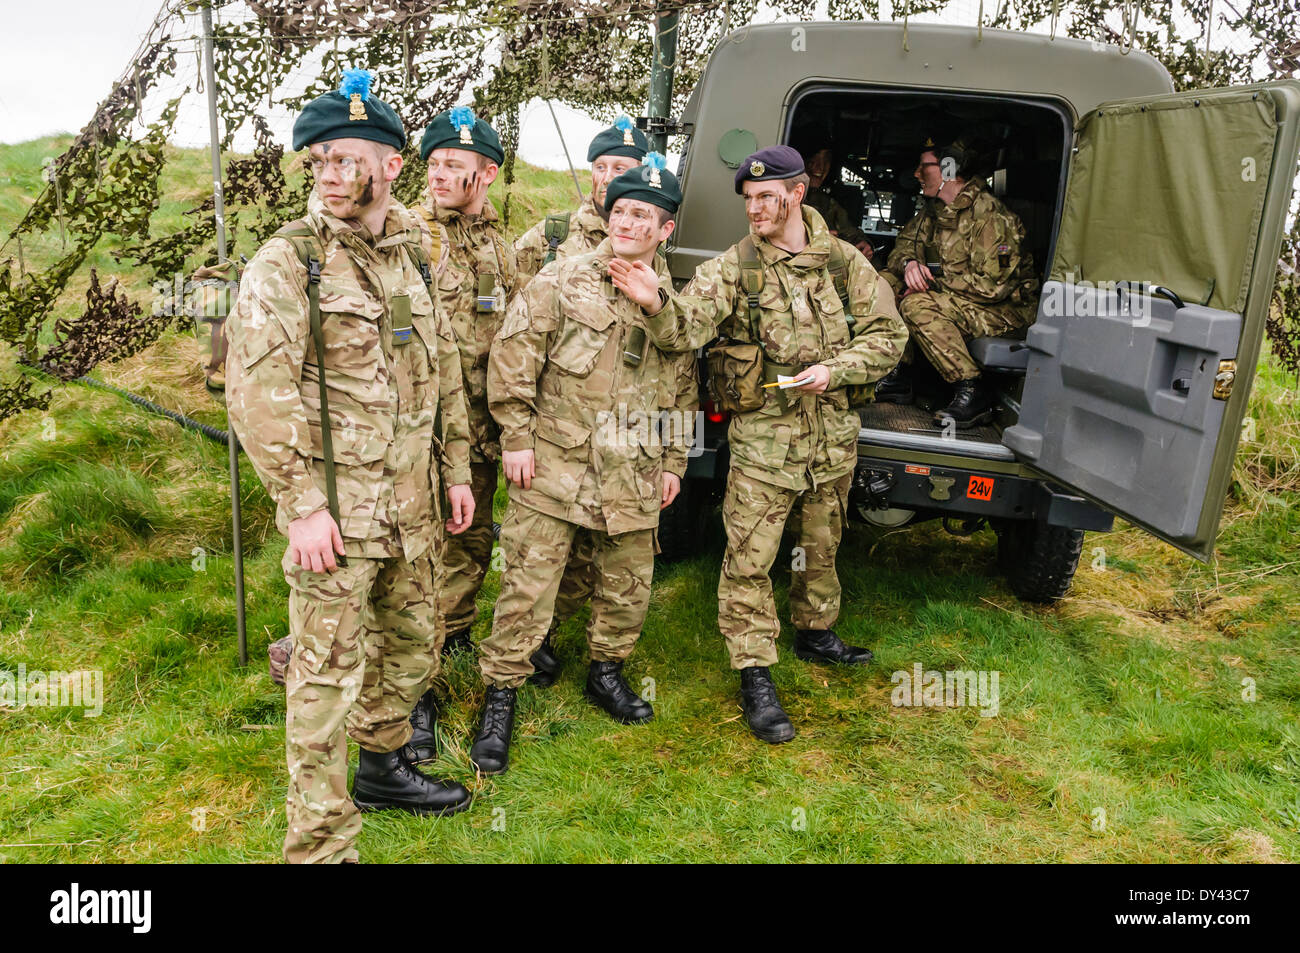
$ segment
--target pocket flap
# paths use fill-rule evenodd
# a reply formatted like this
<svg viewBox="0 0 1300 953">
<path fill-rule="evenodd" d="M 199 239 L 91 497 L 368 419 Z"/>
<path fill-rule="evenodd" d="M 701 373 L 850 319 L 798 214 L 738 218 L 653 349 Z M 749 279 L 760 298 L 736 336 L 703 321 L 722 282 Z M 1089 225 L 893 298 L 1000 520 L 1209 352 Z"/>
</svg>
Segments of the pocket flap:
<svg viewBox="0 0 1300 953">
<path fill-rule="evenodd" d="M 535 435 L 548 442 L 566 449 L 571 449 L 584 445 L 590 438 L 590 430 L 577 422 L 548 415 L 538 415 Z"/>
<path fill-rule="evenodd" d="M 320 307 L 323 312 L 335 312 L 359 315 L 375 320 L 380 318 L 382 311 L 380 303 L 364 293 L 356 281 L 344 278 L 323 276 L 320 286 Z"/>
</svg>

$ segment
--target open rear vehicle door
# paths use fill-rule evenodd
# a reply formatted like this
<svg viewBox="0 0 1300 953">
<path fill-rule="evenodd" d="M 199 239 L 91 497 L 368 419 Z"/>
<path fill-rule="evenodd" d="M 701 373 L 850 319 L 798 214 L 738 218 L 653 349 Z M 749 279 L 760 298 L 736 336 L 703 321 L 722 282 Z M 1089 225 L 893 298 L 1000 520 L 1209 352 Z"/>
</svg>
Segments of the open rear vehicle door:
<svg viewBox="0 0 1300 953">
<path fill-rule="evenodd" d="M 1043 477 L 1070 488 L 1199 559 L 1210 558 L 1262 341 L 1300 148 L 1300 82 L 1289 80 L 1246 87 L 1188 92 L 1106 103 L 1080 120 L 1050 275 L 1026 343 L 1030 351 L 1019 422 L 1003 434 L 1003 443 Z"/>
</svg>

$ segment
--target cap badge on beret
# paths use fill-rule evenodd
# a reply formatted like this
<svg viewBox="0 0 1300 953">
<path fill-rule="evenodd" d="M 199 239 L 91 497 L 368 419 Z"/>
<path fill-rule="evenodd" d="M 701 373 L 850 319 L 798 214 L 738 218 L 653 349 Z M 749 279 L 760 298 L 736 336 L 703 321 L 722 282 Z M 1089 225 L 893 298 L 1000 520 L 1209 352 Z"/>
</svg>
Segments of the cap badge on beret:
<svg viewBox="0 0 1300 953">
<path fill-rule="evenodd" d="M 369 119 L 364 107 L 364 102 L 369 96 L 371 77 L 370 71 L 359 69 L 345 69 L 339 90 L 339 94 L 349 99 L 349 121 L 365 121 Z"/>
<path fill-rule="evenodd" d="M 472 131 L 477 119 L 472 109 L 466 106 L 459 106 L 450 110 L 449 120 L 454 129 L 459 129 L 459 142 L 464 145 L 474 145 Z"/>
<path fill-rule="evenodd" d="M 932 138 L 927 136 L 924 145 L 927 149 L 935 146 L 935 143 Z"/>
<path fill-rule="evenodd" d="M 635 142 L 632 131 L 634 127 L 633 121 L 630 116 L 625 114 L 618 117 L 614 126 L 623 132 L 623 144 L 629 146 L 635 146 Z"/>
<path fill-rule="evenodd" d="M 653 188 L 662 189 L 661 171 L 666 170 L 666 157 L 660 153 L 652 151 L 645 156 L 644 165 L 649 168 L 650 172 L 648 183 Z"/>
<path fill-rule="evenodd" d="M 766 167 L 763 162 L 755 160 L 750 164 L 750 174 L 757 177 L 765 175 Z"/>
</svg>

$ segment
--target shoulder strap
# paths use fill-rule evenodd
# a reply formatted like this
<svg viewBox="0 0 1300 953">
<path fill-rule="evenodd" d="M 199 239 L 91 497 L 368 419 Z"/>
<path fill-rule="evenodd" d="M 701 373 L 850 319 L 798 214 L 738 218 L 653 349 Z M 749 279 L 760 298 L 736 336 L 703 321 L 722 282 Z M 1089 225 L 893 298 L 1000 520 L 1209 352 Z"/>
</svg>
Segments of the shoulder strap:
<svg viewBox="0 0 1300 953">
<path fill-rule="evenodd" d="M 753 329 L 753 321 L 759 312 L 759 299 L 765 284 L 765 275 L 757 248 L 751 235 L 745 235 L 738 244 L 739 263 L 741 271 L 741 287 L 746 296 L 746 326 L 752 338 L 756 338 Z"/>
<path fill-rule="evenodd" d="M 854 317 L 850 309 L 850 304 L 848 286 L 848 264 L 841 245 L 838 240 L 833 239 L 827 268 L 830 273 L 837 294 L 841 302 L 846 321 L 851 330 L 854 324 Z"/>
<path fill-rule="evenodd" d="M 323 252 L 318 239 L 305 220 L 299 219 L 284 226 L 274 234 L 291 241 L 308 274 L 307 294 L 309 303 L 309 323 L 314 345 L 318 374 L 322 451 L 326 474 L 326 495 L 330 514 L 342 533 L 337 490 L 336 470 L 328 408 L 328 398 L 325 380 L 325 353 L 320 310 L 320 288 Z M 339 565 L 347 566 L 346 557 L 337 556 Z"/>
<path fill-rule="evenodd" d="M 550 263 L 555 259 L 558 247 L 566 241 L 570 230 L 571 218 L 571 213 L 553 213 L 547 215 L 544 228 L 544 233 L 549 251 L 543 261 L 543 266 Z"/>
<path fill-rule="evenodd" d="M 430 259 L 426 254 L 420 241 L 407 239 L 404 243 L 409 256 L 416 267 L 427 289 L 432 290 L 432 274 L 430 264 Z M 441 248 L 441 239 L 439 234 L 435 231 L 432 236 L 435 259 L 440 256 Z"/>
</svg>

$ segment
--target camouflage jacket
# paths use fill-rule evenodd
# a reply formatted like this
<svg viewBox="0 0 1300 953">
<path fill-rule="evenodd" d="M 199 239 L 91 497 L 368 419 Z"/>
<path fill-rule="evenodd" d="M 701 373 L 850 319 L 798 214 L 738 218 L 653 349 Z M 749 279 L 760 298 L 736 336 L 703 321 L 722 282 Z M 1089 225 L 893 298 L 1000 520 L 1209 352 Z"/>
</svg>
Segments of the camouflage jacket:
<svg viewBox="0 0 1300 953">
<path fill-rule="evenodd" d="M 438 208 L 426 195 L 425 204 L 415 208 L 428 221 L 435 221 L 445 227 L 450 243 L 449 261 L 437 284 L 440 305 L 450 319 L 460 351 L 471 435 L 471 460 L 476 463 L 498 460 L 500 455 L 499 431 L 487 408 L 486 371 L 489 352 L 516 286 L 514 254 L 497 229 L 498 215 L 490 202 L 485 203 L 482 213 L 472 217 L 453 210 Z M 480 306 L 480 276 L 484 276 L 486 294 Z"/>
<path fill-rule="evenodd" d="M 528 490 L 510 485 L 510 501 L 574 523 L 615 534 L 658 526 L 663 470 L 683 476 L 699 399 L 694 353 L 666 354 L 647 342 L 642 309 L 614 288 L 606 274 L 613 251 L 607 239 L 592 253 L 558 260 L 544 267 L 513 302 L 492 351 L 488 374 L 489 405 L 500 426 L 504 450 L 534 449 L 536 473 Z M 661 258 L 655 259 L 661 290 L 671 292 L 671 279 Z"/>
<path fill-rule="evenodd" d="M 820 395 L 768 389 L 764 407 L 733 416 L 728 429 L 732 463 L 747 475 L 777 486 L 798 490 L 831 482 L 854 470 L 860 418 L 849 406 L 845 386 L 878 381 L 898 363 L 908 334 L 902 321 L 879 301 L 879 277 L 863 255 L 849 244 L 831 236 L 819 213 L 803 205 L 802 212 L 809 239 L 807 248 L 793 256 L 762 239 L 754 240 L 766 273 L 758 315 L 747 323 L 748 306 L 742 285 L 738 245 L 699 266 L 691 282 L 658 314 L 646 320 L 653 342 L 668 349 L 701 347 L 717 334 L 740 341 L 760 341 L 770 362 L 800 366 L 823 364 L 831 371 L 827 390 Z M 850 327 L 827 265 L 832 241 L 839 241 L 848 269 Z"/>
<path fill-rule="evenodd" d="M 373 241 L 330 213 L 313 191 L 306 221 L 319 240 L 323 255 L 320 306 L 342 535 L 348 555 L 417 557 L 435 541 L 439 518 L 439 464 L 443 485 L 469 484 L 469 430 L 454 336 L 446 316 L 437 309 L 404 243 L 417 238 L 429 252 L 430 235 L 420 220 L 395 203 L 389 208 L 383 237 Z M 229 342 L 227 400 L 231 424 L 277 508 L 277 527 L 286 534 L 289 523 L 326 507 L 319 399 L 319 373 L 310 329 L 306 270 L 290 240 L 274 237 L 261 247 L 244 271 L 236 304 L 226 325 Z M 413 332 L 406 344 L 395 344 L 390 303 L 400 293 L 409 296 Z M 436 458 L 434 425 L 440 411 L 442 454 Z"/>
<path fill-rule="evenodd" d="M 1039 284 L 1029 250 L 1024 246 L 1025 230 L 1019 218 L 988 190 L 981 177 L 969 180 L 949 205 L 933 199 L 900 232 L 886 264 L 896 290 L 901 292 L 906 263 L 913 259 L 926 263 L 940 262 L 943 273 L 937 280 L 937 288 L 986 305 L 1007 302 L 1033 310 Z"/>
<path fill-rule="evenodd" d="M 593 251 L 608 235 L 606 222 L 596 210 L 592 197 L 588 195 L 578 209 L 570 213 L 569 231 L 565 240 L 557 249 L 556 258 L 584 254 Z M 541 269 L 549 250 L 545 233 L 546 223 L 545 218 L 523 234 L 514 244 L 518 274 L 521 287 Z"/>
<path fill-rule="evenodd" d="M 809 187 L 804 204 L 811 206 L 820 213 L 828 228 L 836 233 L 837 237 L 855 246 L 858 242 L 868 240 L 868 236 L 852 221 L 847 212 L 835 199 L 829 191 Z"/>
</svg>

